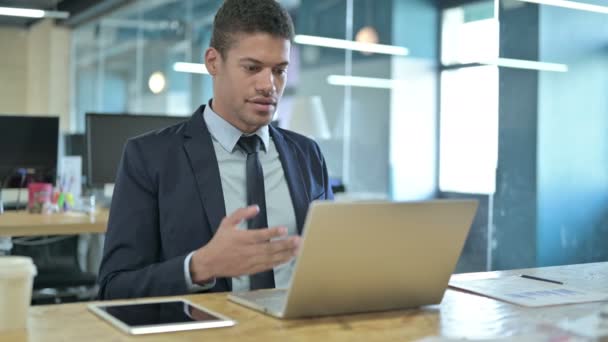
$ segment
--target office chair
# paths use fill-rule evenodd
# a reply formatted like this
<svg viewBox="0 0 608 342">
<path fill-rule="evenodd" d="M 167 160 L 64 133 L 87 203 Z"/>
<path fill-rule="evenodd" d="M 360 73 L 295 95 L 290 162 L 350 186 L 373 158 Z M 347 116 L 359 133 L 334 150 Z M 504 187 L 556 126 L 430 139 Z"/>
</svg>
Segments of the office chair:
<svg viewBox="0 0 608 342">
<path fill-rule="evenodd" d="M 96 294 L 96 275 L 82 270 L 78 261 L 78 235 L 71 236 L 36 237 L 32 238 L 14 238 L 11 254 L 31 257 L 36 265 L 38 273 L 34 279 L 32 301 L 32 305 L 81 301 L 93 299 Z"/>
</svg>

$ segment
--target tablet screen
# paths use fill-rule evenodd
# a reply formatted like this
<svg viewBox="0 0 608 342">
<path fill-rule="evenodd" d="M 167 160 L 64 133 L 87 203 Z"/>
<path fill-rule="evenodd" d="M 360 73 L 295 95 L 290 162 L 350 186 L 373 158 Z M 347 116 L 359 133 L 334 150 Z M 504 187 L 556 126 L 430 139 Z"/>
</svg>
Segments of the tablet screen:
<svg viewBox="0 0 608 342">
<path fill-rule="evenodd" d="M 222 319 L 182 301 L 171 301 L 169 302 L 162 302 L 135 304 L 104 306 L 99 306 L 99 309 L 107 313 L 127 325 L 132 327 L 154 325 L 192 322 L 199 321 L 218 321 Z"/>
<path fill-rule="evenodd" d="M 167 300 L 133 303 L 118 304 L 108 303 L 98 303 L 88 305 L 89 309 L 118 328 L 130 334 L 143 334 L 202 329 L 228 327 L 235 325 L 237 323 L 229 318 L 213 312 L 182 299 L 176 300 Z"/>
</svg>

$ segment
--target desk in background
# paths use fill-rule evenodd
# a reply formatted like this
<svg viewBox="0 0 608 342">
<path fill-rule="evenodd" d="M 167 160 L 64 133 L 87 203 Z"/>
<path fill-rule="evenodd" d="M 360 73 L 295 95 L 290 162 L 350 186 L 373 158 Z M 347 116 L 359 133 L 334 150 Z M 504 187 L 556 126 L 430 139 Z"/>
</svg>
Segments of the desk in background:
<svg viewBox="0 0 608 342">
<path fill-rule="evenodd" d="M 98 271 L 103 245 L 103 236 L 87 234 L 106 233 L 109 211 L 105 209 L 100 209 L 94 215 L 78 212 L 74 212 L 47 214 L 31 214 L 26 211 L 6 211 L 0 215 L 0 239 L 12 237 L 58 235 L 79 235 L 77 244 L 72 252 L 76 261 L 81 266 L 75 266 L 73 270 L 80 269 L 93 275 Z M 35 257 L 35 252 L 32 256 L 39 267 L 52 263 L 52 259 L 48 260 L 43 260 L 42 264 Z M 14 248 L 12 243 L 8 243 L 8 249 Z M 22 252 L 26 255 L 31 255 L 27 252 Z"/>
<path fill-rule="evenodd" d="M 228 301 L 225 294 L 207 294 L 184 296 L 189 300 L 239 321 L 235 327 L 151 335 L 139 337 L 125 335 L 87 310 L 85 303 L 30 307 L 29 313 L 29 330 L 25 332 L 0 334 L 0 340 L 37 342 L 42 341 L 140 341 L 206 341 L 324 341 L 382 340 L 409 341 L 429 336 L 464 337 L 475 339 L 503 337 L 537 332 L 537 319 L 553 322 L 566 318 L 578 318 L 600 308 L 605 302 L 534 308 L 522 307 L 456 290 L 448 289 L 441 304 L 420 309 L 297 320 L 278 320 Z M 454 277 L 488 277 L 505 276 L 524 273 L 561 280 L 570 285 L 596 291 L 608 291 L 608 262 L 531 269 L 458 275 Z"/>
<path fill-rule="evenodd" d="M 7 211 L 0 215 L 0 237 L 17 236 L 56 235 L 68 235 L 90 233 L 106 233 L 109 211 L 107 210 L 99 210 L 93 215 L 77 212 L 73 212 L 50 214 L 31 214 L 25 211 Z"/>
</svg>

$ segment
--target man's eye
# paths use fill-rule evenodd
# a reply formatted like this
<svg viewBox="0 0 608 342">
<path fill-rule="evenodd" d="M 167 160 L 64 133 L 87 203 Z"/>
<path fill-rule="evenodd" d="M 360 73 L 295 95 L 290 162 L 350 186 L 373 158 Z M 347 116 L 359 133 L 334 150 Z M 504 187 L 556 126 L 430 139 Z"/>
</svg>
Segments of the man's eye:
<svg viewBox="0 0 608 342">
<path fill-rule="evenodd" d="M 275 69 L 275 74 L 280 75 L 285 75 L 287 71 L 286 69 L 282 68 L 280 69 Z"/>
<path fill-rule="evenodd" d="M 260 67 L 259 66 L 251 65 L 246 65 L 248 66 L 244 66 L 245 70 L 249 72 L 255 72 L 260 70 Z"/>
</svg>

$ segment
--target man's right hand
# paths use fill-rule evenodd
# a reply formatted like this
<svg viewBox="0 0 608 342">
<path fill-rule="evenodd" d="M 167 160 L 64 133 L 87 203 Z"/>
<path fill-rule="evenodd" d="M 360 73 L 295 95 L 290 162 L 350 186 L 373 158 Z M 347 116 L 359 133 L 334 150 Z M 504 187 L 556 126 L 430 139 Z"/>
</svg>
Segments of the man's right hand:
<svg viewBox="0 0 608 342">
<path fill-rule="evenodd" d="M 296 256 L 301 240 L 299 236 L 295 236 L 283 239 L 275 239 L 287 236 L 287 227 L 280 227 L 246 230 L 237 229 L 240 222 L 254 217 L 259 213 L 259 209 L 256 205 L 239 209 L 223 219 L 214 236 L 208 244 L 195 251 L 190 262 L 190 271 L 193 283 L 201 284 L 218 277 L 233 277 L 254 274 L 271 269 L 290 260 Z"/>
</svg>

